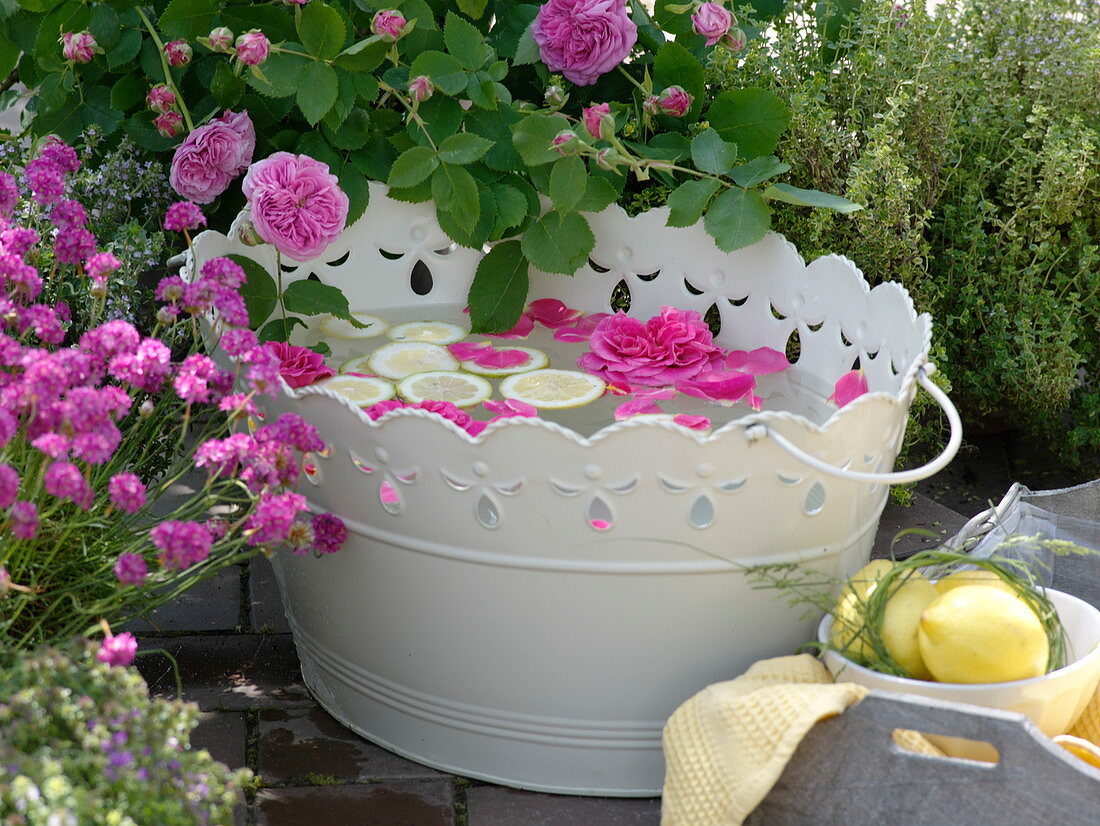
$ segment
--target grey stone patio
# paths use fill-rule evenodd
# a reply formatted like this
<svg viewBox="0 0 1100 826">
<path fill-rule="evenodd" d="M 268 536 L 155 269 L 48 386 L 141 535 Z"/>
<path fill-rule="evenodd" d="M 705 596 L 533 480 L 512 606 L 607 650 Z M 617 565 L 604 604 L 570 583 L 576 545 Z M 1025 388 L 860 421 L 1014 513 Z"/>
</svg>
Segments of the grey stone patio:
<svg viewBox="0 0 1100 826">
<path fill-rule="evenodd" d="M 263 557 L 210 582 L 160 610 L 139 633 L 142 650 L 169 650 L 180 666 L 185 698 L 198 704 L 204 717 L 192 741 L 232 767 L 248 766 L 260 777 L 262 788 L 237 812 L 237 823 L 259 826 L 354 826 L 372 824 L 383 826 L 656 826 L 661 818 L 659 799 L 607 799 L 557 796 L 513 790 L 435 771 L 385 751 L 345 729 L 316 704 L 305 689 L 269 562 Z M 894 549 L 907 554 L 954 534 L 967 518 L 999 498 L 1015 479 L 1046 489 L 1080 481 L 1048 459 L 1027 453 L 1025 444 L 1001 437 L 965 449 L 947 472 L 922 485 L 911 508 L 888 506 L 881 521 L 875 553 L 885 555 L 896 532 L 905 528 L 921 527 L 934 536 L 907 535 Z M 168 658 L 152 652 L 138 659 L 140 668 L 155 694 L 175 695 L 175 681 Z"/>
</svg>

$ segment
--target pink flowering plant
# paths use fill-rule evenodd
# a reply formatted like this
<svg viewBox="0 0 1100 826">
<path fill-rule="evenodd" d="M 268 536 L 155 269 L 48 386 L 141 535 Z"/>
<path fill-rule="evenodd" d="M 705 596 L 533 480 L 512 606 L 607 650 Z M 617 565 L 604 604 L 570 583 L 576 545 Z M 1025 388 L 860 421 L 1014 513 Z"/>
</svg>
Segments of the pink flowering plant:
<svg viewBox="0 0 1100 826">
<path fill-rule="evenodd" d="M 297 261 L 313 257 L 334 231 L 360 217 L 367 204 L 370 180 L 386 183 L 391 197 L 408 202 L 433 201 L 441 227 L 457 244 L 476 249 L 491 245 L 468 298 L 474 332 L 497 332 L 513 328 L 526 303 L 526 268 L 571 275 L 584 265 L 595 243 L 587 215 L 613 204 L 667 206 L 670 226 L 701 222 L 719 248 L 730 251 L 757 242 L 771 226 L 771 204 L 777 201 L 849 211 L 858 207 L 845 199 L 789 186 L 781 179 L 789 167 L 773 154 L 791 113 L 775 92 L 755 87 L 712 89 L 705 82 L 706 66 L 735 64 L 780 6 L 774 0 L 655 2 L 653 13 L 639 0 L 439 0 L 396 0 L 389 6 L 342 0 L 254 4 L 185 0 L 151 4 L 117 0 L 111 3 L 75 4 L 68 15 L 38 10 L 50 4 L 24 3 L 2 23 L 14 46 L 0 64 L 28 48 L 33 59 L 18 60 L 18 75 L 36 97 L 29 128 L 35 133 L 71 137 L 80 124 L 93 123 L 170 158 L 172 184 L 180 197 L 205 205 L 212 228 L 225 230 L 245 199 L 252 205 L 257 238 Z M 316 203 L 309 222 L 293 221 L 296 187 Z M 40 31 L 33 43 L 16 32 Z"/>
<path fill-rule="evenodd" d="M 24 184 L 33 200 L 44 187 L 29 164 L 14 201 L 0 203 L 0 536 L 0 644 L 23 647 L 105 629 L 99 659 L 109 664 L 129 664 L 138 642 L 101 624 L 145 613 L 198 582 L 253 555 L 286 546 L 294 553 L 333 553 L 341 547 L 346 529 L 336 516 L 309 513 L 303 495 L 292 492 L 310 455 L 325 448 L 314 428 L 295 414 L 264 421 L 261 400 L 282 388 L 282 359 L 248 330 L 248 307 L 240 292 L 246 273 L 230 258 L 209 259 L 191 281 L 168 275 L 155 288 L 159 306 L 150 331 L 106 314 L 119 262 L 88 236 L 63 253 L 57 247 L 80 203 L 50 211 L 55 232 L 42 236 L 15 222 Z M 45 299 L 44 283 L 69 268 L 91 297 L 89 324 L 74 330 L 66 302 Z M 187 239 L 207 220 L 194 202 L 178 202 L 166 211 L 164 230 Z M 60 140 L 52 140 L 38 157 L 55 159 L 59 169 L 72 165 L 76 155 Z M 204 354 L 204 345 L 211 337 L 231 359 L 227 369 Z M 0 172 L 0 187 L 11 176 Z"/>
</svg>

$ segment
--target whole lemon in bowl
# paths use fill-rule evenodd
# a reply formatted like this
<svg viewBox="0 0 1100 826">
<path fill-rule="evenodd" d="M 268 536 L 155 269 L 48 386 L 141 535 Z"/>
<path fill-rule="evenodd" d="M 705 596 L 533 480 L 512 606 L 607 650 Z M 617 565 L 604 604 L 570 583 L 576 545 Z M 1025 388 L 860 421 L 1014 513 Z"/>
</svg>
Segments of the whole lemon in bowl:
<svg viewBox="0 0 1100 826">
<path fill-rule="evenodd" d="M 1012 594 L 1017 592 L 1001 576 L 990 570 L 978 569 L 980 570 L 966 570 L 954 572 L 940 579 L 933 584 L 940 595 L 960 586 L 980 584 L 998 588 Z"/>
<path fill-rule="evenodd" d="M 970 584 L 952 588 L 938 596 L 924 608 L 919 618 L 918 639 L 920 656 L 933 677 L 939 682 L 968 684 L 1005 682 L 1032 678 L 1046 673 L 1049 656 L 1049 644 L 1046 630 L 1030 606 L 1014 594 L 988 584 Z"/>
</svg>

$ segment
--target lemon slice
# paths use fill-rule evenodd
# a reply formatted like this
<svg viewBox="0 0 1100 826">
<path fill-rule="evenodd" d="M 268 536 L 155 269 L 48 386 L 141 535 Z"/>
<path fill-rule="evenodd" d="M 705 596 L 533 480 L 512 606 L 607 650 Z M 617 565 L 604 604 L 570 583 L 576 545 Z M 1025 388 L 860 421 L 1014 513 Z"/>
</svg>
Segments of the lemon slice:
<svg viewBox="0 0 1100 826">
<path fill-rule="evenodd" d="M 467 337 L 468 331 L 462 327 L 452 323 L 437 321 L 404 322 L 388 329 L 388 337 L 397 342 L 423 342 L 441 345 L 446 345 L 458 342 Z"/>
<path fill-rule="evenodd" d="M 371 373 L 394 379 L 401 379 L 416 373 L 436 371 L 452 371 L 458 369 L 458 361 L 444 347 L 434 344 L 422 342 L 394 342 L 383 346 L 370 355 L 366 360 L 366 365 Z"/>
<path fill-rule="evenodd" d="M 462 369 L 468 372 L 484 376 L 499 377 L 526 372 L 546 367 L 549 363 L 549 357 L 542 351 L 534 348 L 515 346 L 510 346 L 502 349 L 520 351 L 528 355 L 528 360 L 516 366 L 508 367 L 492 367 L 480 365 L 475 361 L 463 361 L 461 365 Z"/>
<path fill-rule="evenodd" d="M 358 321 L 367 326 L 360 328 L 354 327 L 350 322 L 332 315 L 327 316 L 321 321 L 320 328 L 321 332 L 328 336 L 343 339 L 359 339 L 368 338 L 380 335 L 386 331 L 389 325 L 381 319 L 375 316 L 359 312 L 353 312 L 352 316 Z"/>
<path fill-rule="evenodd" d="M 312 386 L 325 389 L 338 394 L 359 407 L 368 407 L 374 404 L 393 398 L 395 391 L 393 384 L 382 379 L 370 377 L 340 375 L 319 382 Z"/>
<path fill-rule="evenodd" d="M 339 368 L 339 373 L 370 373 L 371 369 L 368 364 L 370 356 L 358 356 L 345 361 Z"/>
<path fill-rule="evenodd" d="M 456 407 L 468 407 L 480 404 L 492 395 L 492 386 L 485 378 L 452 371 L 434 371 L 411 375 L 398 383 L 397 390 L 404 400 L 414 403 L 429 400 L 452 402 Z"/>
<path fill-rule="evenodd" d="M 504 397 L 518 400 L 542 409 L 563 409 L 577 407 L 590 403 L 601 397 L 605 390 L 605 384 L 601 379 L 583 372 L 550 368 L 535 370 L 510 376 L 501 381 L 500 390 Z"/>
</svg>

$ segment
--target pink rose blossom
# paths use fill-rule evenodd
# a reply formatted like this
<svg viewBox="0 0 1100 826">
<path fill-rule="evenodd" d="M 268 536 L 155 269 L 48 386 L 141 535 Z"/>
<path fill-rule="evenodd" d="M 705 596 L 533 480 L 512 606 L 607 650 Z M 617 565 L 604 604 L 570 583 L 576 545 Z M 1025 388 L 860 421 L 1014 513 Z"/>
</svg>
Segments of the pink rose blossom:
<svg viewBox="0 0 1100 826">
<path fill-rule="evenodd" d="M 622 0 L 548 0 L 541 6 L 532 26 L 532 35 L 539 48 L 542 61 L 551 71 L 560 72 L 569 80 L 578 85 L 590 85 L 620 64 L 629 54 L 637 40 L 637 27 L 629 18 L 626 5 Z"/>
<path fill-rule="evenodd" d="M 578 359 L 579 366 L 612 382 L 648 386 L 663 386 L 694 378 L 721 365 L 723 350 L 713 343 L 711 332 L 698 313 L 665 306 L 659 315 L 644 323 L 621 312 L 601 319 L 589 339 L 590 350 Z"/>
<path fill-rule="evenodd" d="M 848 372 L 839 378 L 835 384 L 834 391 L 826 400 L 834 403 L 840 408 L 868 392 L 868 385 L 866 377 L 863 371 L 859 369 Z"/>
<path fill-rule="evenodd" d="M 692 98 L 681 86 L 672 86 L 665 89 L 659 97 L 660 108 L 663 113 L 672 117 L 683 117 L 692 107 Z"/>
<path fill-rule="evenodd" d="M 398 12 L 394 10 L 384 10 L 378 12 L 372 20 L 371 29 L 372 33 L 387 42 L 395 42 L 402 37 L 407 23 L 406 19 Z"/>
<path fill-rule="evenodd" d="M 327 165 L 308 156 L 278 152 L 250 167 L 241 187 L 251 208 L 252 220 L 260 237 L 292 260 L 305 261 L 317 256 L 343 231 L 347 217 L 349 202 L 335 175 L 331 174 Z"/>
<path fill-rule="evenodd" d="M 417 102 L 422 102 L 430 98 L 434 92 L 434 85 L 428 77 L 421 75 L 412 78 L 408 84 L 408 88 L 411 98 Z"/>
<path fill-rule="evenodd" d="M 161 114 L 174 110 L 177 102 L 176 95 L 168 86 L 162 84 L 153 87 L 147 95 L 146 101 L 149 108 L 155 112 Z"/>
<path fill-rule="evenodd" d="M 177 149 L 172 160 L 169 180 L 174 190 L 185 198 L 200 204 L 210 203 L 227 189 L 234 178 L 246 170 L 251 162 L 256 142 L 255 131 L 246 111 L 236 113 L 226 110 L 223 115 L 198 128 L 188 136 Z"/>
<path fill-rule="evenodd" d="M 590 106 L 583 109 L 582 118 L 585 128 L 592 137 L 598 139 L 602 137 L 602 131 L 606 128 L 614 135 L 614 122 L 610 114 L 610 106 L 607 102 Z M 605 118 L 610 122 L 608 126 L 604 127 Z"/>
<path fill-rule="evenodd" d="M 217 53 L 228 53 L 234 42 L 234 33 L 228 28 L 223 26 L 212 29 L 208 36 L 208 46 L 211 51 Z"/>
<path fill-rule="evenodd" d="M 712 46 L 721 39 L 735 22 L 732 14 L 721 3 L 708 2 L 703 4 L 691 15 L 691 19 L 695 33 L 706 38 L 705 46 Z"/>
<path fill-rule="evenodd" d="M 107 635 L 101 644 L 96 656 L 99 661 L 109 666 L 127 667 L 132 664 L 135 658 L 138 645 L 136 638 L 129 631 L 116 635 Z"/>
<path fill-rule="evenodd" d="M 154 125 L 160 135 L 166 138 L 173 138 L 182 133 L 183 129 L 183 120 L 182 115 L 175 111 L 168 111 L 157 116 L 154 120 Z"/>
<path fill-rule="evenodd" d="M 324 356 L 308 348 L 283 342 L 269 341 L 263 345 L 280 359 L 279 373 L 290 387 L 297 388 L 310 385 L 321 379 L 335 375 L 335 371 L 324 364 Z"/>
<path fill-rule="evenodd" d="M 175 67 L 180 67 L 190 63 L 193 55 L 192 47 L 184 40 L 175 40 L 169 42 L 164 45 L 164 49 L 165 55 L 170 66 Z"/>
<path fill-rule="evenodd" d="M 263 64 L 268 57 L 270 45 L 267 37 L 259 30 L 251 30 L 239 36 L 235 42 L 238 60 L 244 65 L 255 66 Z"/>
<path fill-rule="evenodd" d="M 87 63 L 92 61 L 94 52 L 98 50 L 98 45 L 93 35 L 86 30 L 78 33 L 70 32 L 63 33 L 61 39 L 63 46 L 63 55 L 65 59 L 77 63 Z"/>
</svg>

